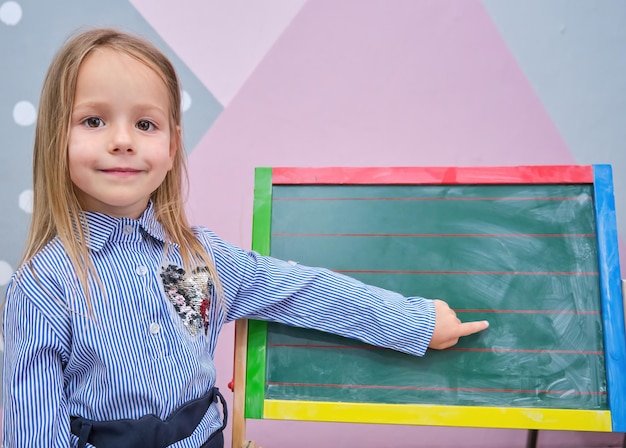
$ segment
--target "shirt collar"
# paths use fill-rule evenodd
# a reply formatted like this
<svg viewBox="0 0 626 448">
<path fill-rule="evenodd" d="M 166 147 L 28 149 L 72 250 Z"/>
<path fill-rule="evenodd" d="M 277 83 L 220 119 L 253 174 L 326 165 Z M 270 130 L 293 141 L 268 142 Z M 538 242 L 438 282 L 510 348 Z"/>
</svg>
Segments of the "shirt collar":
<svg viewBox="0 0 626 448">
<path fill-rule="evenodd" d="M 146 209 L 138 219 L 123 218 L 119 218 L 104 214 L 95 212 L 85 212 L 84 217 L 86 218 L 88 229 L 88 240 L 87 245 L 89 249 L 96 251 L 100 250 L 109 241 L 116 241 L 122 238 L 126 238 L 130 241 L 134 238 L 138 238 L 138 232 L 139 228 L 152 237 L 160 241 L 165 243 L 166 239 L 166 231 L 156 217 L 152 201 L 150 201 Z M 133 229 L 128 234 L 124 229 Z"/>
</svg>

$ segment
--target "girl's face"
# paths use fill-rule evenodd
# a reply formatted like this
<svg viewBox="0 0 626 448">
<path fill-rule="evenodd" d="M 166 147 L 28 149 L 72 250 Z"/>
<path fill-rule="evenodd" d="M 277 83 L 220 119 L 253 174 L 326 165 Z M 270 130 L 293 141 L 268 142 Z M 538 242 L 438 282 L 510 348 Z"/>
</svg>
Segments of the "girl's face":
<svg viewBox="0 0 626 448">
<path fill-rule="evenodd" d="M 176 150 L 171 137 L 172 130 L 169 125 L 170 107 L 166 86 L 156 73 L 146 65 L 127 55 L 108 48 L 98 48 L 86 57 L 79 68 L 69 134 L 68 153 L 70 175 L 79 201 L 83 210 L 99 212 L 118 217 L 138 218 L 144 211 L 151 195 L 160 185 L 171 168 Z"/>
</svg>

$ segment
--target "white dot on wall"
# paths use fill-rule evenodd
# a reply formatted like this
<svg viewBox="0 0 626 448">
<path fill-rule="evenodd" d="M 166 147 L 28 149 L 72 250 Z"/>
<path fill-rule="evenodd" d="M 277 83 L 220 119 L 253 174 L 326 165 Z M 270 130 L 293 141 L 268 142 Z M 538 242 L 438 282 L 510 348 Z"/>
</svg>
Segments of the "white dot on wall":
<svg viewBox="0 0 626 448">
<path fill-rule="evenodd" d="M 191 106 L 192 102 L 191 96 L 189 95 L 187 91 L 183 90 L 182 93 L 182 99 L 181 104 L 183 112 L 187 111 Z"/>
<path fill-rule="evenodd" d="M 21 20 L 22 14 L 22 10 L 18 2 L 12 1 L 8 1 L 3 3 L 0 7 L 0 20 L 7 25 L 15 25 Z"/>
<path fill-rule="evenodd" d="M 36 120 L 37 113 L 36 109 L 33 104 L 27 101 L 20 101 L 14 106 L 13 111 L 13 117 L 15 121 L 18 125 L 24 126 L 28 126 L 33 124 Z"/>
<path fill-rule="evenodd" d="M 33 190 L 26 190 L 20 193 L 18 201 L 19 201 L 19 205 L 20 209 L 27 213 L 32 214 L 33 208 Z"/>
<path fill-rule="evenodd" d="M 13 273 L 14 272 L 12 267 L 10 266 L 8 262 L 1 260 L 0 261 L 0 286 L 2 286 L 8 284 Z"/>
</svg>

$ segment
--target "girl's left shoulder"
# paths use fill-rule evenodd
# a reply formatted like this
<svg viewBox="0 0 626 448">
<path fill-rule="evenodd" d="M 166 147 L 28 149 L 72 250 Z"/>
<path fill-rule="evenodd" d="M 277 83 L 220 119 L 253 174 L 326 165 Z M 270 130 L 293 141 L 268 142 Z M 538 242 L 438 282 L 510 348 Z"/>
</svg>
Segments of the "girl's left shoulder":
<svg viewBox="0 0 626 448">
<path fill-rule="evenodd" d="M 204 226 L 192 226 L 191 229 L 193 234 L 202 242 L 206 240 L 211 241 L 209 240 L 218 239 L 217 235 L 213 231 L 208 228 Z"/>
<path fill-rule="evenodd" d="M 212 256 L 214 256 L 215 249 L 220 246 L 224 244 L 223 240 L 217 236 L 215 232 L 208 228 L 204 226 L 192 226 L 191 228 L 192 232 L 196 238 L 202 245 L 207 252 Z"/>
<path fill-rule="evenodd" d="M 222 238 L 209 228 L 202 226 L 193 226 L 192 231 L 198 240 L 212 257 L 216 260 L 225 257 L 230 260 L 234 258 L 238 258 L 245 255 L 247 252 L 242 249 L 237 245 Z"/>
</svg>

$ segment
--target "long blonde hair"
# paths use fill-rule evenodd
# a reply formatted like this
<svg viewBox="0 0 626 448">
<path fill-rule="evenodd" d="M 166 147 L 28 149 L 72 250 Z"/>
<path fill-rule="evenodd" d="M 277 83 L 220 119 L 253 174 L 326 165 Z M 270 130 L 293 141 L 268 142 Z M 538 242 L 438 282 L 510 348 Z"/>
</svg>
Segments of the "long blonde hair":
<svg viewBox="0 0 626 448">
<path fill-rule="evenodd" d="M 59 237 L 77 274 L 81 286 L 86 296 L 88 309 L 92 310 L 88 284 L 91 280 L 100 283 L 85 243 L 89 237 L 80 205 L 74 191 L 69 172 L 68 153 L 69 128 L 79 68 L 84 59 L 97 48 L 107 48 L 130 56 L 152 69 L 163 81 L 168 91 L 172 145 L 176 148 L 172 169 L 167 174 L 163 182 L 151 195 L 156 217 L 163 226 L 167 235 L 166 250 L 171 242 L 178 244 L 185 269 L 189 272 L 195 267 L 206 266 L 220 297 L 221 288 L 215 267 L 206 251 L 193 233 L 188 223 L 184 208 L 184 193 L 188 184 L 184 151 L 180 133 L 175 131 L 181 127 L 181 94 L 180 83 L 174 67 L 165 55 L 149 42 L 139 37 L 113 29 L 101 28 L 83 32 L 68 40 L 55 56 L 48 70 L 42 89 L 35 134 L 33 160 L 34 197 L 32 218 L 25 251 L 22 262 L 26 263 L 55 237 Z"/>
</svg>

